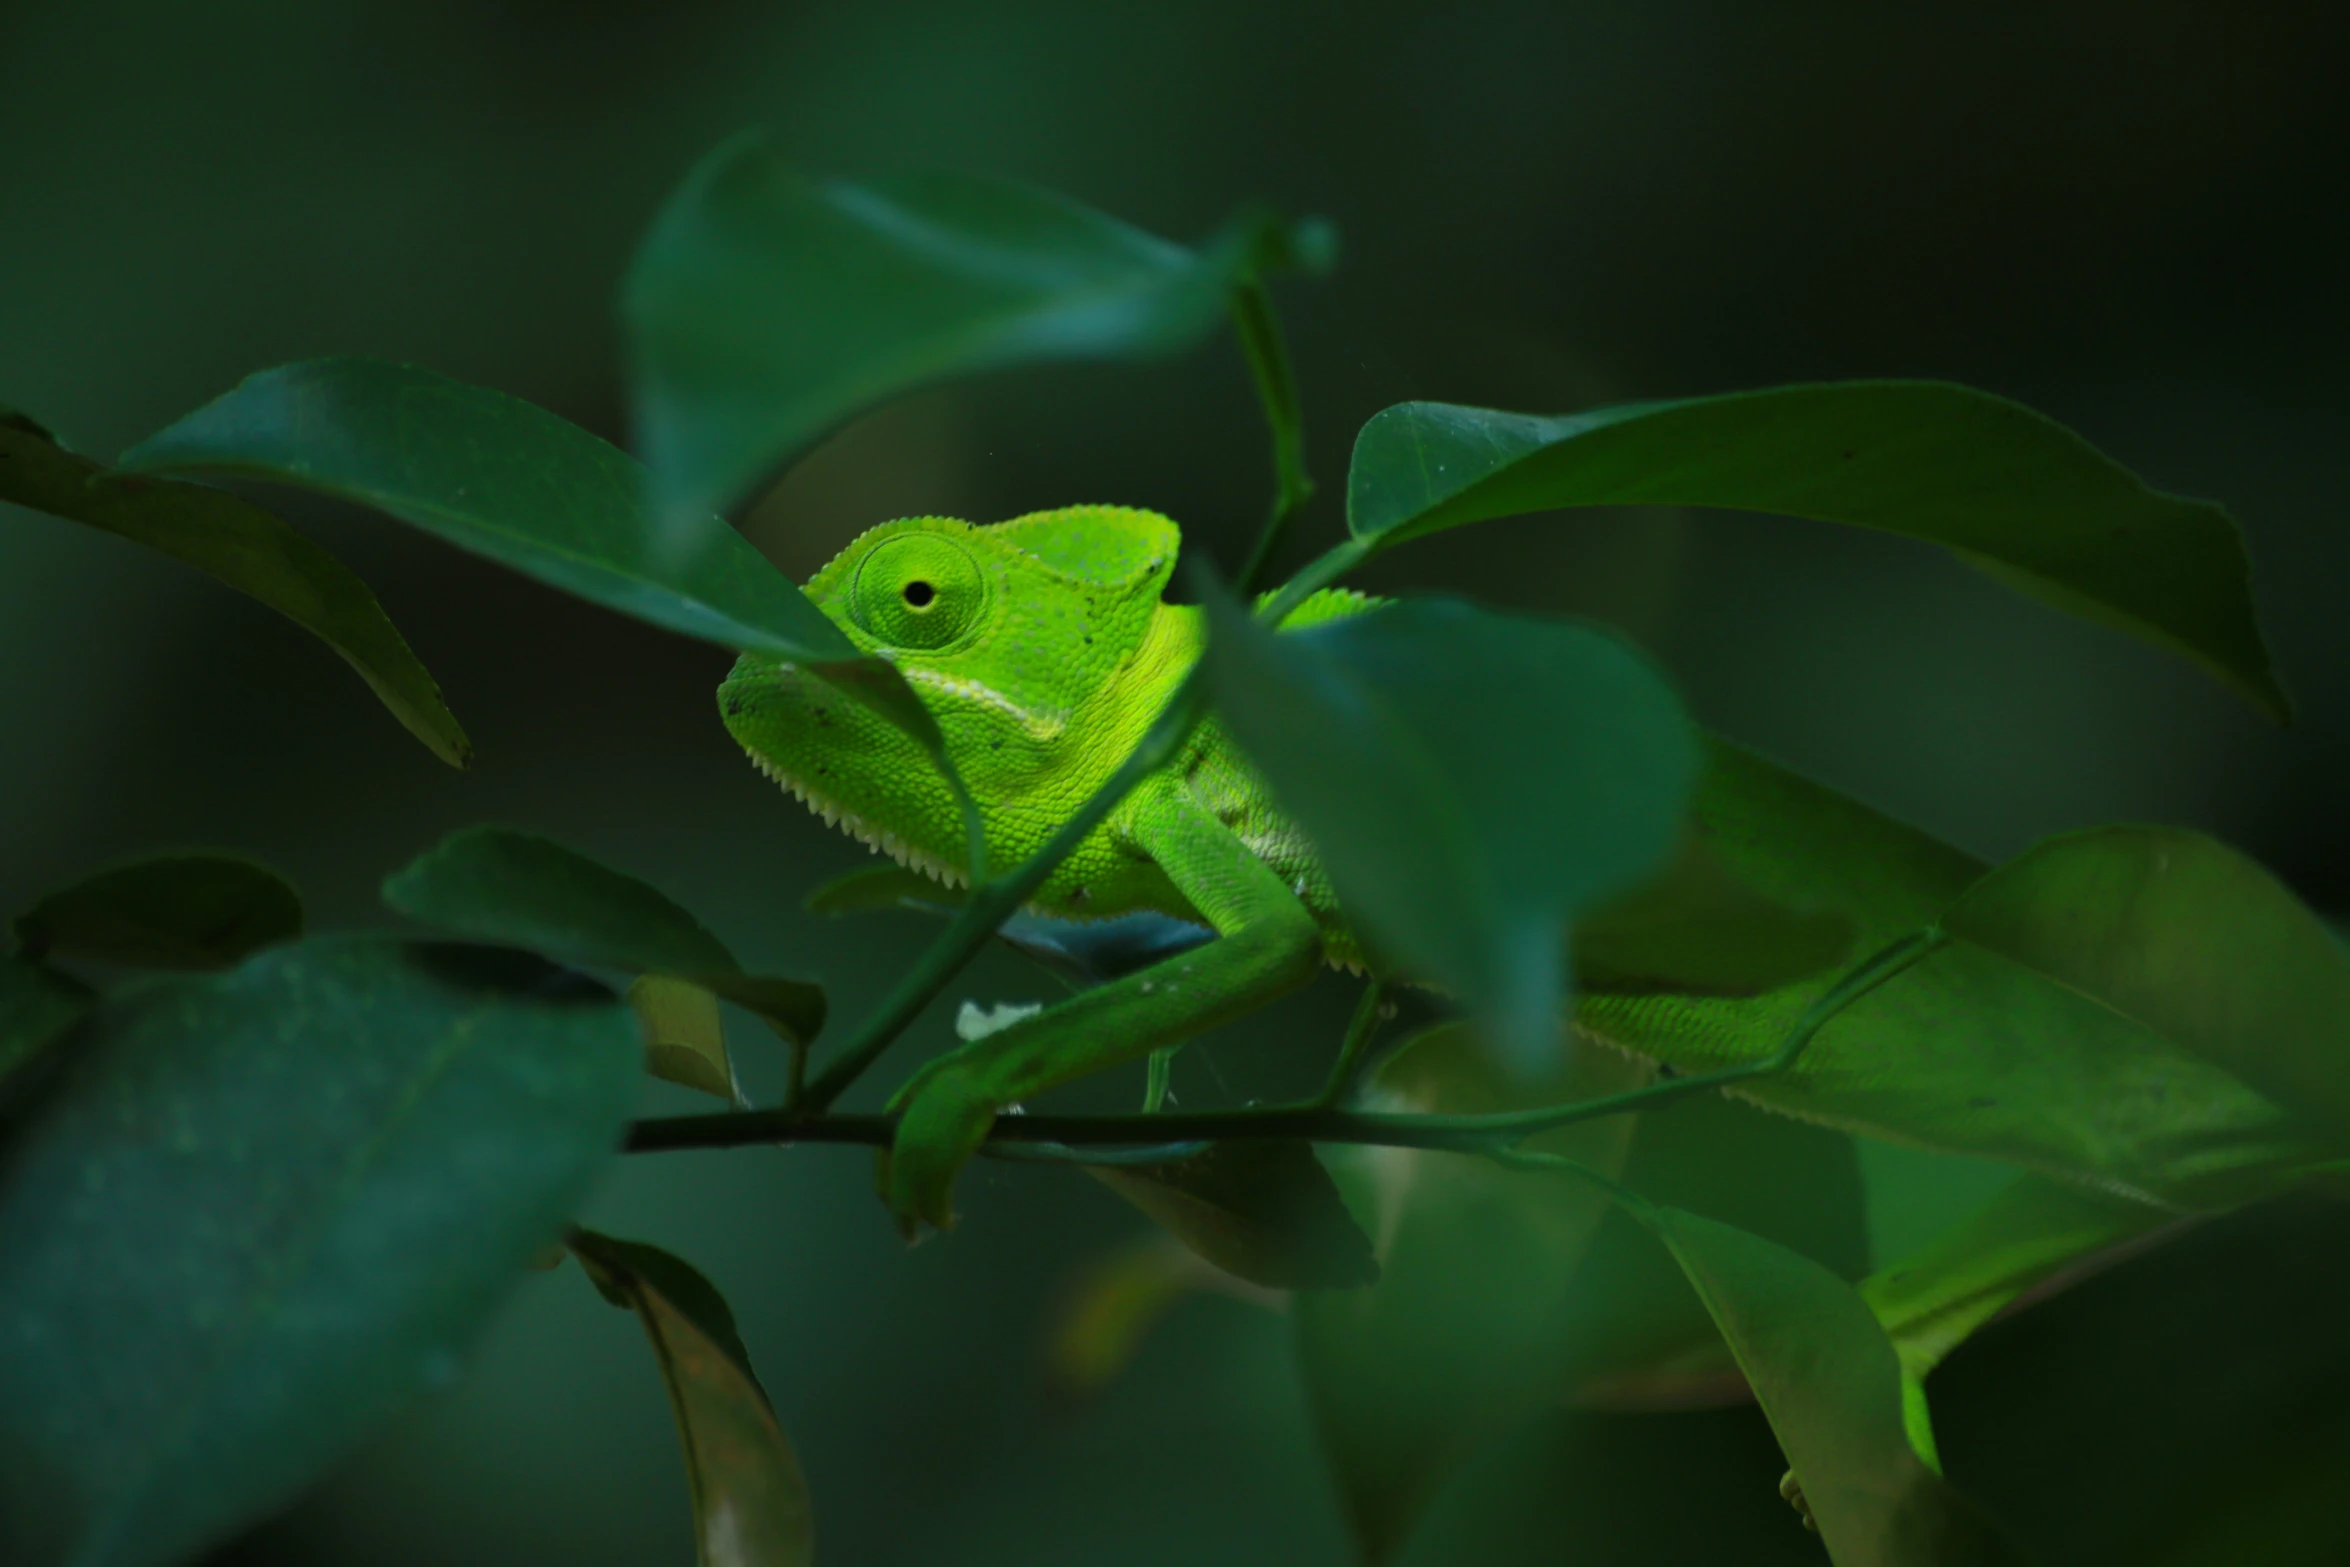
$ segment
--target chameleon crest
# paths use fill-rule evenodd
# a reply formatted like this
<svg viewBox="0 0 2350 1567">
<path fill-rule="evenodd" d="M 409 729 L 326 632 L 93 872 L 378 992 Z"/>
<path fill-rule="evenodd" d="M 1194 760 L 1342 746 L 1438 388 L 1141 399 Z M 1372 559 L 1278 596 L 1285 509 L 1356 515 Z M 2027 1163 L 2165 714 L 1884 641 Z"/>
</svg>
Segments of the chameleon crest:
<svg viewBox="0 0 2350 1567">
<path fill-rule="evenodd" d="M 980 804 L 992 858 L 1002 865 L 1030 857 L 1122 763 L 1204 649 L 1203 612 L 1160 602 L 1181 542 L 1175 524 L 1154 512 L 1086 505 L 980 526 L 935 516 L 891 521 L 862 534 L 810 581 L 808 595 L 860 649 L 893 661 L 939 725 L 954 763 Z M 949 1186 L 1000 1108 L 1060 1082 L 1166 1047 L 1306 983 L 1323 962 L 1360 958 L 1313 852 L 1215 722 L 1201 723 L 1178 756 L 1145 778 L 1039 889 L 1032 906 L 1063 917 L 1104 917 L 1146 908 L 1212 927 L 1215 941 L 1055 1005 L 932 1061 L 892 1101 L 902 1114 L 885 1190 L 903 1225 L 950 1223 Z M 958 806 L 922 751 L 901 732 L 806 669 L 766 655 L 745 654 L 719 691 L 726 724 L 761 769 L 835 824 L 908 865 L 955 884 L 963 841 Z M 1362 611 L 1374 601 L 1329 591 L 1302 605 L 1289 627 Z"/>
<path fill-rule="evenodd" d="M 1083 505 L 981 526 L 936 516 L 890 521 L 862 534 L 809 581 L 808 595 L 861 649 L 893 660 L 939 724 L 958 768 L 981 804 L 992 855 L 1000 865 L 1028 857 L 1111 774 L 1199 655 L 1204 633 L 1198 609 L 1160 602 L 1181 542 L 1177 525 L 1152 511 Z M 726 725 L 764 773 L 858 839 L 951 886 L 962 883 L 963 828 L 952 794 L 911 739 L 804 668 L 763 655 L 745 654 L 719 692 Z M 1152 859 L 1131 849 L 1132 806 L 1081 845 L 1037 894 L 1036 907 L 1068 917 L 1101 917 L 1143 908 L 1199 919 Z M 1269 805 L 1245 763 L 1208 727 L 1181 766 L 1220 818 L 1336 920 L 1302 839 Z"/>
</svg>

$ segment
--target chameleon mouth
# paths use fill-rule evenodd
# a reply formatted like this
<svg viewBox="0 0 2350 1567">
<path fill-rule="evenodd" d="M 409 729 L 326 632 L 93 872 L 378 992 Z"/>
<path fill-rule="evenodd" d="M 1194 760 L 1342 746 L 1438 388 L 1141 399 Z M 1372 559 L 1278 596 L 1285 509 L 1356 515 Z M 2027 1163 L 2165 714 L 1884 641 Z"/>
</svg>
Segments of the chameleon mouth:
<svg viewBox="0 0 2350 1567">
<path fill-rule="evenodd" d="M 897 835 L 875 827 L 860 816 L 754 752 L 745 751 L 756 768 L 825 821 L 876 852 L 885 854 L 901 865 L 951 888 L 968 888 L 967 875 Z"/>
</svg>

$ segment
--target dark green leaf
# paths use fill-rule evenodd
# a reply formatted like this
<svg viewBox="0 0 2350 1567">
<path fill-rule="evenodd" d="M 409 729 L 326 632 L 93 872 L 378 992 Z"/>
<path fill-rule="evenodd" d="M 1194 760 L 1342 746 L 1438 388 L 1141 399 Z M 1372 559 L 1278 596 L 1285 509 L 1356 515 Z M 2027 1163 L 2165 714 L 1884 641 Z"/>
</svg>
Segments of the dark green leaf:
<svg viewBox="0 0 2350 1567">
<path fill-rule="evenodd" d="M 1379 1277 L 1370 1242 L 1354 1221 L 1310 1144 L 1283 1140 L 1245 1139 L 1210 1145 L 1194 1154 L 1154 1164 L 1085 1166 L 1091 1174 L 1153 1218 L 1196 1254 L 1241 1279 L 1274 1289 L 1341 1289 L 1370 1284 Z"/>
<path fill-rule="evenodd" d="M 0 407 L 0 499 L 80 522 L 168 555 L 248 594 L 317 636 L 347 661 L 406 728 L 443 760 L 462 768 L 471 760 L 471 743 L 443 702 L 437 686 L 386 615 L 370 589 L 337 558 L 267 512 L 237 497 L 201 485 L 118 474 L 64 448 L 32 421 Z"/>
<path fill-rule="evenodd" d="M 967 890 L 942 884 L 916 870 L 891 862 L 877 860 L 820 885 L 804 898 L 802 907 L 807 911 L 830 916 L 911 909 L 933 912 L 950 912 L 967 902 Z"/>
<path fill-rule="evenodd" d="M 1243 217 L 1198 253 L 1161 240 L 1052 193 L 994 179 L 947 173 L 902 175 L 864 185 L 820 183 L 792 168 L 762 136 L 744 135 L 718 148 L 691 173 L 654 223 L 630 268 L 623 303 L 636 369 L 636 427 L 660 516 L 699 519 L 737 499 L 760 475 L 857 410 L 931 381 L 1035 361 L 1151 358 L 1182 351 L 1220 320 L 1236 283 L 1290 259 L 1290 236 L 1269 217 Z"/>
<path fill-rule="evenodd" d="M 1204 944 L 1215 936 L 1212 930 L 1194 923 L 1146 911 L 1108 919 L 1077 922 L 1019 912 L 999 926 L 996 935 L 1078 990 L 1104 984 Z M 803 901 L 808 910 L 829 915 L 896 910 L 948 915 L 968 901 L 965 890 L 944 886 L 906 867 L 885 863 L 860 868 L 819 887 Z"/>
<path fill-rule="evenodd" d="M 683 978 L 761 1016 L 787 1043 L 811 1042 L 824 1023 L 826 1005 L 821 987 L 796 980 L 746 974 L 727 947 L 688 912 L 649 885 L 543 837 L 495 827 L 473 827 L 453 834 L 383 883 L 384 902 L 399 912 L 474 937 L 522 946 L 566 961 Z"/>
<path fill-rule="evenodd" d="M 1857 1280 L 1869 1270 L 1868 1231 L 1859 1162 L 1853 1138 L 1710 1094 L 1638 1116 L 1621 1179 L 1651 1198 L 1754 1233 L 1812 1259 L 1844 1278 Z M 1611 1212 L 1603 1222 L 1556 1328 L 1569 1360 L 1562 1389 L 1576 1406 L 1631 1410 L 1706 1407 L 1745 1401 L 1750 1395 L 1706 1308 L 1656 1237 L 1622 1212 Z"/>
<path fill-rule="evenodd" d="M 2184 1205 L 2228 1206 L 2292 1182 L 2318 1152 L 2309 1135 L 2263 1095 L 2159 1033 L 2070 987 L 1970 941 L 1955 941 L 1856 1001 L 1827 1023 L 1793 1070 L 1738 1085 L 1735 1094 L 1803 1118 L 1949 1152 L 1975 1154 Z M 1717 744 L 1693 811 L 1710 844 L 1741 878 L 1776 900 L 1846 914 L 1864 953 L 1936 923 L 1981 872 L 1979 862 L 1871 809 L 1732 747 Z M 1586 995 L 1577 1025 L 1595 1037 L 1693 1072 L 1753 1061 L 1771 1053 L 1832 980 L 1800 981 L 1754 998 Z"/>
<path fill-rule="evenodd" d="M 1790 386 L 1691 400 L 1629 405 L 1553 419 L 1426 402 L 1384 409 L 1360 431 L 1348 480 L 1351 532 L 1386 545 L 1480 519 L 1568 507 L 1655 504 L 1771 512 L 1872 528 L 1936 543 L 2043 600 L 2189 657 L 2281 721 L 2291 710 L 2260 635 L 2240 533 L 2222 508 L 2156 492 L 2072 431 L 2017 403 L 1969 388 L 1933 381 L 1860 382 Z"/>
<path fill-rule="evenodd" d="M 1584 911 L 1660 870 L 1677 846 L 1701 758 L 1696 736 L 1666 682 L 1634 648 L 1597 626 L 1490 613 L 1450 600 L 1411 600 L 1275 636 L 1218 593 L 1211 596 L 1209 661 L 1217 711 L 1315 845 L 1355 931 L 1384 964 L 1462 998 L 1503 1060 L 1530 1076 L 1557 1072 L 1562 1045 L 1558 1020 L 1567 990 L 1567 925 Z"/>
<path fill-rule="evenodd" d="M 224 975 L 143 979 L 117 993 L 79 1028 L 37 1116 L 15 1142 L 0 1202 L 0 1541 L 0 1557 L 22 1566 L 145 1567 L 189 1559 L 245 1522 L 285 1504 L 402 1403 L 457 1374 L 459 1352 L 542 1244 L 555 1237 L 620 1139 L 639 1084 L 636 1033 L 625 1009 L 603 989 L 512 951 L 351 938 L 270 949 Z"/>
<path fill-rule="evenodd" d="M 1733 873 L 1701 837 L 1687 839 L 1663 874 L 1591 912 L 1577 924 L 1574 946 L 1576 980 L 1583 989 L 1620 992 L 1664 991 L 1748 995 L 1818 974 L 1851 955 L 1852 923 L 1841 913 L 1793 908 L 1765 896 Z"/>
<path fill-rule="evenodd" d="M 1301 1292 L 1293 1302 L 1302 1364 L 1319 1432 L 1366 1561 L 1383 1562 L 1395 1553 L 1455 1469 L 1491 1437 L 1558 1398 L 1571 1364 L 1561 1326 L 1582 1260 L 1608 1205 L 1591 1187 L 1509 1171 L 1473 1156 L 1334 1146 L 1327 1156 L 1363 1227 L 1376 1238 L 1381 1281 L 1366 1290 Z M 1490 1113 L 1615 1093 L 1645 1083 L 1648 1069 L 1611 1052 L 1591 1049 L 1573 1057 L 1566 1083 L 1534 1092 L 1498 1069 L 1464 1026 L 1452 1025 L 1420 1035 L 1383 1060 L 1367 1086 L 1367 1108 L 1446 1114 Z M 1618 1115 L 1545 1134 L 1529 1146 L 1613 1171 L 1632 1142 L 1633 1118 Z"/>
<path fill-rule="evenodd" d="M 1987 1567 L 2027 1560 L 1989 1520 L 1927 1465 L 1917 1452 L 1899 1361 L 1867 1307 L 1849 1285 L 1815 1262 L 1742 1230 L 1683 1211 L 1640 1204 L 1636 1209 L 1676 1258 L 1719 1326 L 1769 1418 L 1836 1567 Z"/>
<path fill-rule="evenodd" d="M 227 967 L 263 947 L 299 936 L 304 924 L 299 893 L 277 873 L 253 861 L 225 853 L 194 851 L 152 856 L 108 868 L 51 893 L 13 921 L 11 931 L 28 951 L 143 967 L 202 969 Z"/>
<path fill-rule="evenodd" d="M 206 473 L 272 480 L 359 501 L 577 597 L 679 633 L 727 647 L 796 660 L 882 713 L 922 743 L 959 791 L 935 723 L 891 664 L 861 655 L 844 634 L 733 529 L 707 512 L 652 526 L 645 508 L 642 471 L 632 459 L 590 433 L 528 402 L 414 367 L 360 359 L 325 359 L 265 370 L 124 454 L 125 469 Z"/>
<path fill-rule="evenodd" d="M 91 1003 L 91 993 L 79 983 L 19 954 L 0 953 L 0 1085 L 75 1022 Z"/>
<path fill-rule="evenodd" d="M 725 1300 L 696 1269 L 659 1248 L 576 1229 L 568 1243 L 601 1292 L 612 1304 L 636 1311 L 650 1339 L 670 1394 L 686 1458 L 694 1511 L 698 1560 L 706 1567 L 804 1567 L 814 1559 L 810 1499 L 797 1457 L 755 1375 Z"/>
<path fill-rule="evenodd" d="M 1877 1272 L 1861 1284 L 1862 1295 L 1894 1343 L 1909 1375 L 1921 1381 L 1945 1356 L 2024 1291 L 2180 1219 L 2175 1212 L 2031 1173 L 2017 1177 L 1974 1215 L 1923 1249 Z"/>
<path fill-rule="evenodd" d="M 2186 829 L 2121 825 L 2050 838 L 1988 875 L 1955 904 L 1943 921 L 1954 934 L 2093 999 L 2325 1127 L 2333 1140 L 2350 1145 L 2350 957 L 2329 929 L 2263 867 L 2223 843 Z"/>
<path fill-rule="evenodd" d="M 223 474 L 292 484 L 359 501 L 584 599 L 719 646 L 820 663 L 859 657 L 849 640 L 732 528 L 707 513 L 659 533 L 646 522 L 637 463 L 596 436 L 528 402 L 415 367 L 356 358 L 292 363 L 261 372 L 123 454 L 125 469 Z"/>
<path fill-rule="evenodd" d="M 719 997 L 701 985 L 661 975 L 641 974 L 629 987 L 628 999 L 643 1032 L 647 1070 L 656 1077 L 705 1092 L 740 1106 L 746 1103 L 736 1080 L 725 1040 Z"/>
</svg>

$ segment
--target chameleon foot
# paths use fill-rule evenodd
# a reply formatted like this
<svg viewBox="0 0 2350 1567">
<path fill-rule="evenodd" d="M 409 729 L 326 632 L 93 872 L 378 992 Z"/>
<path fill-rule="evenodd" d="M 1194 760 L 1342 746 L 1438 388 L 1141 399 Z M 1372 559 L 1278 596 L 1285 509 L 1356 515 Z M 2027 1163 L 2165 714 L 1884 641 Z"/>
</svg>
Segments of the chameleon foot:
<svg viewBox="0 0 2350 1567">
<path fill-rule="evenodd" d="M 986 1138 L 999 1108 L 956 1064 L 941 1061 L 915 1075 L 891 1100 L 890 1108 L 901 1113 L 896 1135 L 880 1170 L 883 1195 L 907 1240 L 918 1239 L 924 1223 L 942 1231 L 954 1223 L 951 1192 L 954 1180 Z"/>
</svg>

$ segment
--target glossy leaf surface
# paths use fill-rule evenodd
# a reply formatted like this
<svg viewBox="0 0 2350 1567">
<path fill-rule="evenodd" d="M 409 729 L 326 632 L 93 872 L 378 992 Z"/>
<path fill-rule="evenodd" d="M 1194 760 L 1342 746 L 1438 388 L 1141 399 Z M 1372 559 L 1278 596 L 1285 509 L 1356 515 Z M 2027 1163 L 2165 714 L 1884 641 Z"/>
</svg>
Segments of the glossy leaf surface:
<svg viewBox="0 0 2350 1567">
<path fill-rule="evenodd" d="M 2182 1204 L 2225 1207 L 2288 1183 L 2321 1149 L 2271 1101 L 2169 1037 L 2060 982 L 1968 940 L 1954 940 L 1830 1019 L 1792 1070 L 1739 1085 L 1734 1093 L 1803 1118 L 1952 1152 L 1980 1155 Z M 1981 873 L 1980 863 L 1903 824 L 1737 748 L 1717 743 L 1693 813 L 1712 846 L 1746 882 L 1785 902 L 1845 913 L 1865 953 L 1938 922 Z M 1577 1026 L 1618 1045 L 1696 1072 L 1768 1056 L 1831 982 L 1823 977 L 1740 1000 L 1692 996 L 1585 996 Z"/>
<path fill-rule="evenodd" d="M 892 719 L 943 764 L 943 743 L 935 724 L 893 665 L 861 655 L 833 623 L 723 520 L 707 513 L 655 530 L 645 509 L 642 471 L 630 457 L 575 424 L 525 401 L 411 366 L 350 358 L 302 361 L 261 372 L 123 454 L 124 468 L 253 478 L 300 486 L 360 502 L 579 598 L 704 642 L 797 660 Z"/>
<path fill-rule="evenodd" d="M 763 474 L 859 409 L 929 382 L 1026 362 L 1157 358 L 1187 348 L 1223 318 L 1231 288 L 1266 265 L 1288 260 L 1289 236 L 1264 217 L 1242 218 L 1198 252 L 1164 241 L 1053 193 L 993 178 L 942 172 L 899 175 L 865 184 L 818 182 L 791 166 L 765 138 L 748 134 L 717 148 L 689 175 L 644 238 L 625 285 L 623 309 L 636 368 L 636 434 L 660 517 L 692 522 L 734 502 Z"/>
<path fill-rule="evenodd" d="M 1237 1139 L 1156 1164 L 1087 1164 L 1088 1172 L 1155 1220 L 1199 1257 L 1245 1281 L 1275 1289 L 1345 1289 L 1373 1283 L 1379 1276 L 1370 1241 L 1350 1214 L 1310 1143 L 1269 1139 Z"/>
<path fill-rule="evenodd" d="M 66 449 L 30 419 L 0 406 L 0 499 L 89 525 L 177 559 L 248 595 L 317 636 L 352 666 L 398 720 L 441 759 L 461 768 L 470 763 L 471 744 L 442 699 L 438 688 L 365 583 L 340 560 L 270 513 L 223 491 L 185 482 L 122 474 Z"/>
<path fill-rule="evenodd" d="M 811 1501 L 796 1455 L 751 1367 L 730 1310 L 714 1287 L 688 1263 L 659 1248 L 578 1229 L 568 1243 L 606 1299 L 637 1314 L 650 1341 L 669 1393 L 685 1455 L 693 1507 L 698 1560 L 706 1567 L 804 1567 L 814 1559 Z"/>
<path fill-rule="evenodd" d="M 395 1409 L 457 1375 L 461 1351 L 534 1254 L 557 1234 L 617 1145 L 640 1083 L 635 1027 L 608 991 L 522 954 L 494 949 L 349 938 L 274 948 L 221 975 L 145 979 L 117 992 L 62 1045 L 61 1073 L 14 1144 L 0 1203 L 0 1523 L 0 1557 L 12 1563 L 139 1567 L 181 1561 L 298 1494 Z"/>
<path fill-rule="evenodd" d="M 1563 1051 L 1558 1019 L 1568 990 L 1567 927 L 1583 911 L 1661 870 L 1676 849 L 1701 758 L 1697 737 L 1665 680 L 1626 642 L 1591 625 L 1491 613 L 1449 600 L 1413 600 L 1275 636 L 1219 595 L 1210 599 L 1210 664 L 1217 711 L 1316 848 L 1353 928 L 1379 959 L 1405 977 L 1432 982 L 1464 1000 L 1500 1057 L 1529 1078 L 1558 1072 Z"/>
<path fill-rule="evenodd" d="M 1397 1551 L 1452 1472 L 1494 1434 L 1558 1398 L 1570 1363 L 1560 1327 L 1582 1259 L 1608 1207 L 1597 1190 L 1511 1171 L 1473 1156 L 1366 1147 L 1332 1148 L 1327 1155 L 1365 1229 L 1376 1238 L 1381 1281 L 1366 1290 L 1302 1292 L 1293 1303 L 1302 1365 L 1316 1424 L 1365 1560 L 1383 1562 Z M 1463 1026 L 1425 1032 L 1385 1058 L 1366 1086 L 1366 1108 L 1449 1114 L 1486 1113 L 1614 1093 L 1646 1082 L 1647 1068 L 1609 1052 L 1585 1051 L 1573 1058 L 1564 1083 L 1533 1091 L 1503 1072 Z M 1619 1168 L 1632 1140 L 1633 1118 L 1613 1117 L 1542 1135 L 1529 1145 L 1609 1170 Z"/>
<path fill-rule="evenodd" d="M 182 969 L 227 967 L 263 947 L 300 936 L 304 913 L 297 890 L 270 868 L 236 855 L 196 851 L 152 856 L 107 868 L 48 894 L 12 922 L 12 934 L 28 951 L 133 966 Z"/>
<path fill-rule="evenodd" d="M 755 1012 L 789 1043 L 811 1041 L 825 1022 L 825 995 L 817 985 L 778 977 L 745 974 L 731 952 L 690 913 L 644 882 L 543 837 L 500 828 L 474 827 L 453 834 L 383 883 L 384 901 L 403 914 L 470 936 L 529 948 L 560 960 L 683 978 Z"/>
<path fill-rule="evenodd" d="M 1944 918 L 1949 929 L 1966 940 L 2098 1002 L 2325 1127 L 2332 1140 L 2350 1147 L 2350 957 L 2329 928 L 2262 866 L 2218 840 L 2181 828 L 2115 826 L 2045 840 L 1974 885 Z"/>
<path fill-rule="evenodd" d="M 2181 1220 L 2175 1212 L 2036 1174 L 2023 1174 L 1997 1193 L 1983 1208 L 1926 1247 L 1871 1275 L 1859 1288 L 1893 1342 L 1909 1375 L 1921 1379 L 1972 1333 L 2025 1292 L 2102 1254 Z"/>
<path fill-rule="evenodd" d="M 1436 403 L 1404 403 L 1378 413 L 1359 432 L 1349 477 L 1349 529 L 1385 545 L 1486 518 L 1580 506 L 1675 505 L 1768 512 L 1861 526 L 1941 544 L 2012 585 L 2089 619 L 2129 632 L 2195 661 L 2279 720 L 2291 711 L 2259 630 L 2240 530 L 2221 508 L 2155 491 L 2071 430 L 2020 404 L 1962 386 L 1930 381 L 1850 381 L 1615 407 L 1555 419 Z"/>
<path fill-rule="evenodd" d="M 1638 1210 L 1678 1261 L 1723 1333 L 1771 1423 L 1836 1567 L 1990 1567 L 2028 1560 L 1986 1517 L 1917 1455 L 1906 1415 L 1901 1365 L 1874 1317 L 1852 1287 L 1815 1262 L 1745 1231 L 1684 1211 L 1641 1204 Z"/>
</svg>

